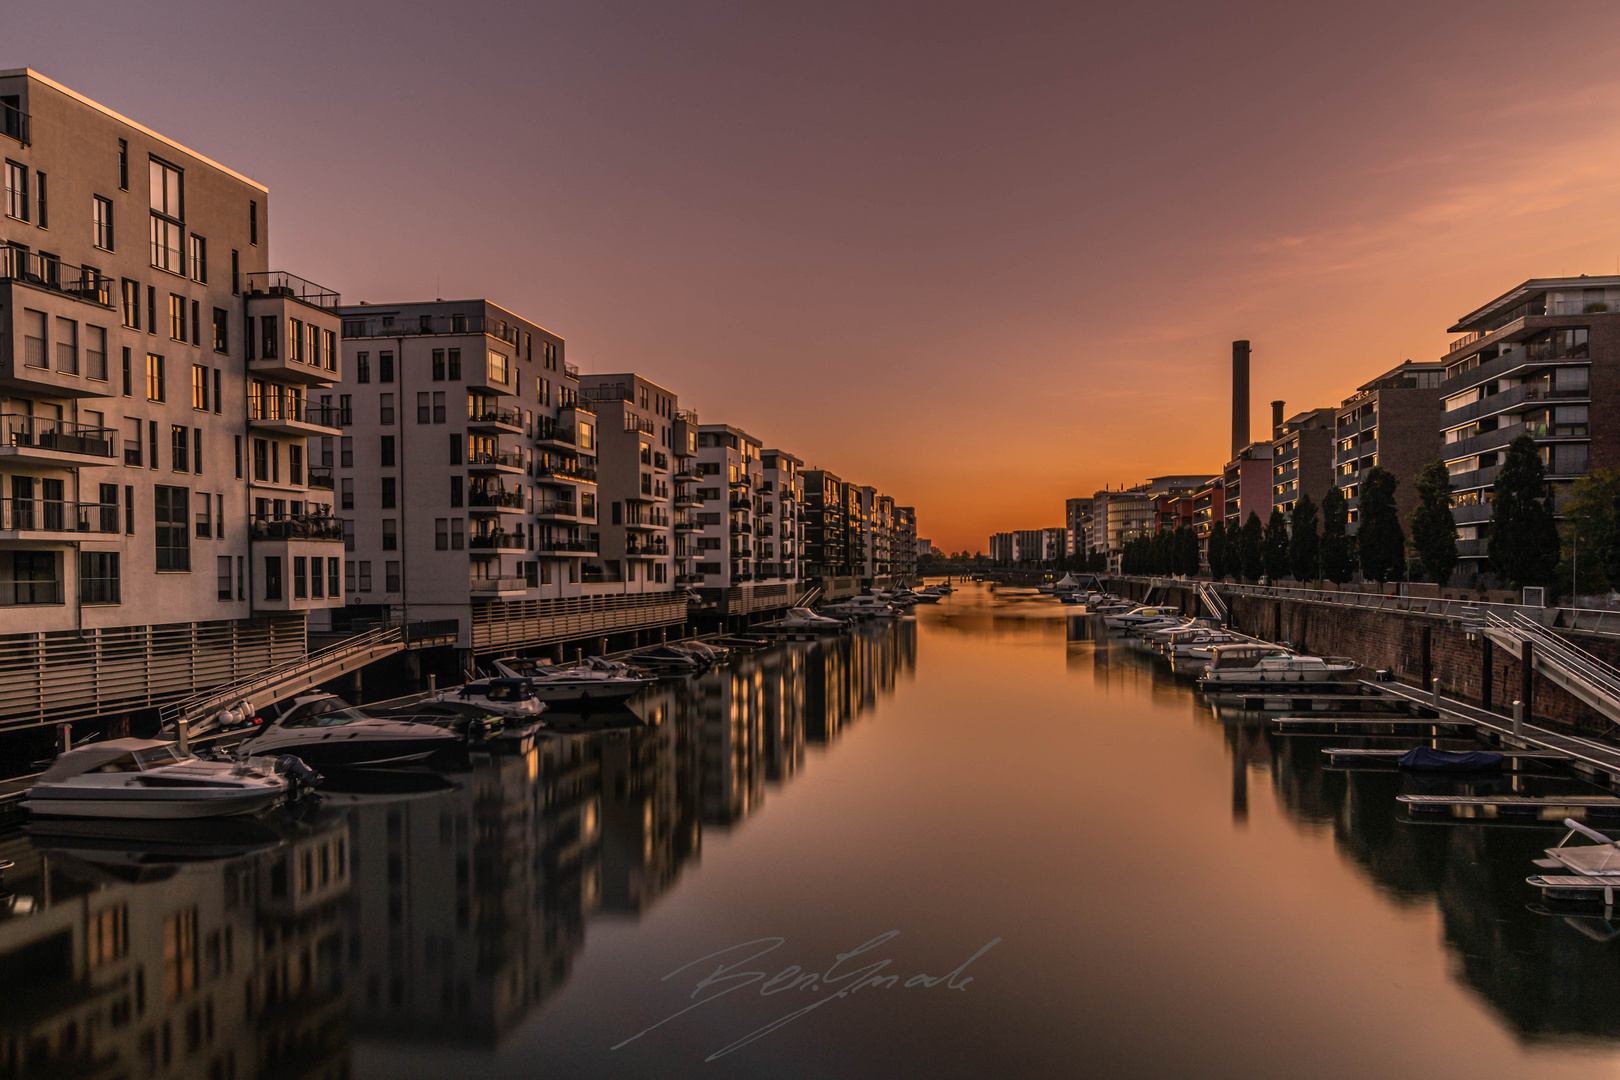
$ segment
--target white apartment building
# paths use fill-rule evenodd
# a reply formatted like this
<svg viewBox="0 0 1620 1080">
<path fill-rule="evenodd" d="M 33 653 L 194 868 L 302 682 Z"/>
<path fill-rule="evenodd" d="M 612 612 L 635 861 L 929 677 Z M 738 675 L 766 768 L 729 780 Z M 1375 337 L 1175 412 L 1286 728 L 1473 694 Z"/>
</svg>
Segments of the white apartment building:
<svg viewBox="0 0 1620 1080">
<path fill-rule="evenodd" d="M 675 588 L 674 479 L 677 460 L 674 454 L 678 397 L 674 393 L 636 374 L 582 375 L 579 393 L 592 402 L 598 413 L 599 466 L 598 471 L 600 556 L 605 582 L 621 584 L 626 593 L 672 592 Z"/>
<path fill-rule="evenodd" d="M 763 558 L 762 539 L 769 540 L 774 552 L 779 510 L 765 511 L 763 444 L 740 428 L 722 424 L 703 424 L 698 426 L 696 498 L 702 502 L 692 540 L 692 556 L 700 614 L 724 618 L 790 606 L 797 593 L 796 579 L 782 577 L 780 560 Z M 762 538 L 760 530 L 769 525 L 770 534 Z"/>
<path fill-rule="evenodd" d="M 759 570 L 765 577 L 791 583 L 793 591 L 802 591 L 803 526 L 802 505 L 803 501 L 802 460 L 788 452 L 778 449 L 765 449 L 762 455 L 763 477 L 761 488 L 763 503 L 757 538 L 761 561 Z"/>
<path fill-rule="evenodd" d="M 341 310 L 346 373 L 338 402 L 348 423 L 339 439 L 321 443 L 321 463 L 334 462 L 346 546 L 345 571 L 351 610 L 372 618 L 458 620 L 458 648 L 482 656 L 682 623 L 686 608 L 672 592 L 629 593 L 601 561 L 598 420 L 593 403 L 580 397 L 577 371 L 564 361 L 564 339 L 487 300 L 352 305 Z"/>
<path fill-rule="evenodd" d="M 338 432 L 326 390 L 341 378 L 335 293 L 271 268 L 268 195 L 266 187 L 31 70 L 0 71 L 0 165 L 4 170 L 4 214 L 0 218 L 0 606 L 8 609 L 0 640 L 0 728 L 132 712 L 304 654 L 308 613 L 342 603 L 340 536 L 327 513 L 331 498 L 326 475 L 309 467 L 307 439 Z"/>
</svg>

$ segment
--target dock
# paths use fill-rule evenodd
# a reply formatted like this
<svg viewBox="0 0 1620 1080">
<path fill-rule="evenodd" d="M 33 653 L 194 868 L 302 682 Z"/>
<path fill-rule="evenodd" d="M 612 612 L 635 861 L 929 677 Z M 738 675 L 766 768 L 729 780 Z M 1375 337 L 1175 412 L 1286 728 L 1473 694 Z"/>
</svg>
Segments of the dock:
<svg viewBox="0 0 1620 1080">
<path fill-rule="evenodd" d="M 1331 765 L 1346 765 L 1369 761 L 1396 761 L 1412 748 L 1399 749 L 1330 747 L 1322 750 Z M 1495 752 L 1508 759 L 1519 761 L 1529 761 L 1533 760 L 1566 762 L 1571 760 L 1568 754 L 1557 751 L 1503 749 Z"/>
<path fill-rule="evenodd" d="M 1558 822 L 1566 818 L 1583 819 L 1592 815 L 1620 815 L 1620 796 L 1574 795 L 1535 797 L 1513 794 L 1474 796 L 1404 794 L 1397 796 L 1397 802 L 1405 806 L 1410 814 L 1448 815 L 1455 818 L 1484 818 L 1513 817 L 1543 821 Z"/>
<path fill-rule="evenodd" d="M 1387 717 L 1349 716 L 1288 716 L 1274 718 L 1271 723 L 1272 729 L 1282 734 L 1413 735 L 1467 734 L 1473 732 L 1475 725 L 1470 721 L 1408 715 L 1392 715 Z"/>
</svg>

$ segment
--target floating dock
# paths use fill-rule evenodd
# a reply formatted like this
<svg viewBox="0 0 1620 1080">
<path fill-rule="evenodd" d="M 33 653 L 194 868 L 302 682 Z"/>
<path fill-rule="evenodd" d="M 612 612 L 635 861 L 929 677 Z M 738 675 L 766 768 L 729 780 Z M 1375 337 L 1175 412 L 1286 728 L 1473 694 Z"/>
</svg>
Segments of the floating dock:
<svg viewBox="0 0 1620 1080">
<path fill-rule="evenodd" d="M 1404 794 L 1397 796 L 1397 802 L 1404 805 L 1410 814 L 1450 816 L 1454 818 L 1487 818 L 1510 817 L 1560 823 L 1565 818 L 1583 819 L 1589 816 L 1620 816 L 1620 797 L 1575 795 L 1534 797 L 1513 794 L 1472 796 Z"/>
<path fill-rule="evenodd" d="M 1436 736 L 1446 734 L 1471 733 L 1475 726 L 1471 721 L 1407 715 L 1391 715 L 1386 717 L 1314 716 L 1288 716 L 1274 718 L 1270 726 L 1280 734 L 1351 734 L 1368 736 L 1425 734 Z"/>
<path fill-rule="evenodd" d="M 1377 749 L 1329 747 L 1320 752 L 1327 757 L 1330 764 L 1335 766 L 1384 761 L 1395 762 L 1413 748 L 1397 749 Z M 1567 762 L 1572 759 L 1568 754 L 1556 751 L 1503 749 L 1497 752 L 1504 758 L 1521 761 L 1531 760 Z"/>
</svg>

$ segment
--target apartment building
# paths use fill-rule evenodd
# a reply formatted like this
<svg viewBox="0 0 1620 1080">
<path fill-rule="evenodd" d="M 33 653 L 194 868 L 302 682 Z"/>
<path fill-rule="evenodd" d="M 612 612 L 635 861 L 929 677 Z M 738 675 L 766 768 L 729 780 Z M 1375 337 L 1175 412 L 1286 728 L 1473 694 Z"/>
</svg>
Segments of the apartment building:
<svg viewBox="0 0 1620 1080">
<path fill-rule="evenodd" d="M 1415 363 L 1409 360 L 1358 387 L 1335 411 L 1335 482 L 1346 499 L 1349 510 L 1348 532 L 1355 533 L 1361 481 L 1370 468 L 1379 464 L 1397 477 L 1396 503 L 1400 518 L 1404 523 L 1418 502 L 1414 482 L 1421 467 L 1440 458 L 1442 409 L 1439 391 L 1445 368 L 1442 363 Z"/>
<path fill-rule="evenodd" d="M 1086 555 L 1088 548 L 1088 538 L 1093 510 L 1093 498 L 1070 498 L 1065 501 L 1065 525 L 1066 531 L 1065 554 L 1070 557 Z"/>
<path fill-rule="evenodd" d="M 1066 531 L 1061 528 L 1022 530 L 993 534 L 989 539 L 991 561 L 997 565 L 1031 569 L 1056 567 L 1063 561 L 1066 544 Z"/>
<path fill-rule="evenodd" d="M 310 468 L 306 440 L 338 430 L 325 390 L 342 377 L 337 345 L 336 294 L 285 272 L 270 272 L 268 191 L 263 185 L 28 69 L 0 72 L 0 160 L 5 172 L 0 237 L 0 606 L 10 609 L 8 633 L 0 636 L 0 726 L 137 710 L 304 652 L 308 615 L 342 602 L 340 536 L 327 512 L 332 498 L 325 474 Z M 175 653 L 195 657 L 188 665 L 159 662 Z"/>
<path fill-rule="evenodd" d="M 725 424 L 700 424 L 697 437 L 697 495 L 704 505 L 693 540 L 694 573 L 702 578 L 696 589 L 700 615 L 724 618 L 789 607 L 798 591 L 796 578 L 783 577 L 780 560 L 764 558 L 765 540 L 774 554 L 780 504 L 772 498 L 772 512 L 765 510 L 763 444 L 744 430 Z M 769 535 L 761 537 L 761 530 L 769 528 Z"/>
<path fill-rule="evenodd" d="M 917 563 L 918 545 L 915 507 L 896 506 L 894 510 L 894 533 L 891 545 L 892 573 L 896 583 L 909 586 L 918 583 Z"/>
<path fill-rule="evenodd" d="M 372 618 L 457 620 L 459 649 L 477 655 L 534 649 L 581 637 L 645 630 L 685 622 L 685 605 L 672 591 L 631 591 L 624 559 L 604 562 L 599 523 L 599 426 L 595 405 L 579 393 L 578 372 L 564 360 L 565 340 L 489 300 L 350 305 L 341 309 L 345 374 L 338 403 L 348 424 L 338 438 L 321 441 L 320 462 L 335 467 L 339 515 L 343 520 L 348 611 Z"/>
<path fill-rule="evenodd" d="M 1317 504 L 1335 482 L 1335 408 L 1326 408 L 1304 411 L 1286 419 L 1281 417 L 1283 402 L 1273 402 L 1274 413 L 1271 452 L 1271 506 L 1290 515 L 1301 493 L 1306 493 Z"/>
<path fill-rule="evenodd" d="M 787 583 L 801 593 L 803 549 L 803 461 L 794 455 L 779 449 L 765 449 L 762 454 L 762 512 L 757 518 L 759 525 L 757 536 L 761 573 Z"/>
<path fill-rule="evenodd" d="M 846 485 L 836 474 L 823 470 L 811 469 L 801 472 L 804 527 L 804 573 L 807 578 L 816 579 L 829 596 L 841 591 L 845 595 L 853 595 L 853 568 L 849 558 L 848 538 L 850 527 L 845 493 Z"/>
<path fill-rule="evenodd" d="M 1224 476 L 1217 476 L 1212 478 L 1193 493 L 1192 521 L 1191 526 L 1198 541 L 1201 565 L 1207 570 L 1208 564 L 1208 544 L 1215 522 L 1224 520 Z"/>
<path fill-rule="evenodd" d="M 674 491 L 677 396 L 671 391 L 633 373 L 581 376 L 580 395 L 594 404 L 598 419 L 598 495 L 603 511 L 598 525 L 600 553 L 606 581 L 622 583 L 627 593 L 673 592 L 675 572 Z"/>
<path fill-rule="evenodd" d="M 1593 468 L 1613 467 L 1620 459 L 1620 428 L 1594 419 L 1613 415 L 1620 398 L 1620 277 L 1580 277 L 1530 279 L 1458 320 L 1449 330 L 1461 334 L 1442 359 L 1446 375 L 1438 390 L 1443 401 L 1442 455 L 1453 478 L 1453 512 L 1459 527 L 1463 572 L 1487 569 L 1491 492 L 1508 443 L 1522 433 L 1536 440 L 1556 496 Z"/>
<path fill-rule="evenodd" d="M 1224 501 L 1223 517 L 1227 530 L 1241 527 L 1252 512 L 1264 522 L 1269 518 L 1273 495 L 1271 455 L 1274 443 L 1268 441 L 1247 443 L 1223 468 L 1222 491 Z"/>
</svg>

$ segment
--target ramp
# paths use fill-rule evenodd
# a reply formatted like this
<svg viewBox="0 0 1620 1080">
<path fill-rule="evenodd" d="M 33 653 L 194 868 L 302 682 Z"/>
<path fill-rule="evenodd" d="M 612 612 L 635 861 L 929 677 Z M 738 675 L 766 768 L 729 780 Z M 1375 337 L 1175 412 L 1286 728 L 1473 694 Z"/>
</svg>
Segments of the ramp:
<svg viewBox="0 0 1620 1080">
<path fill-rule="evenodd" d="M 1521 655 L 1525 644 L 1531 646 L 1531 662 L 1534 669 L 1550 681 L 1607 718 L 1611 723 L 1620 724 L 1620 670 L 1579 647 L 1520 612 L 1516 612 L 1508 619 L 1490 611 L 1486 617 L 1484 631 L 1493 643 L 1515 655 Z"/>
</svg>

